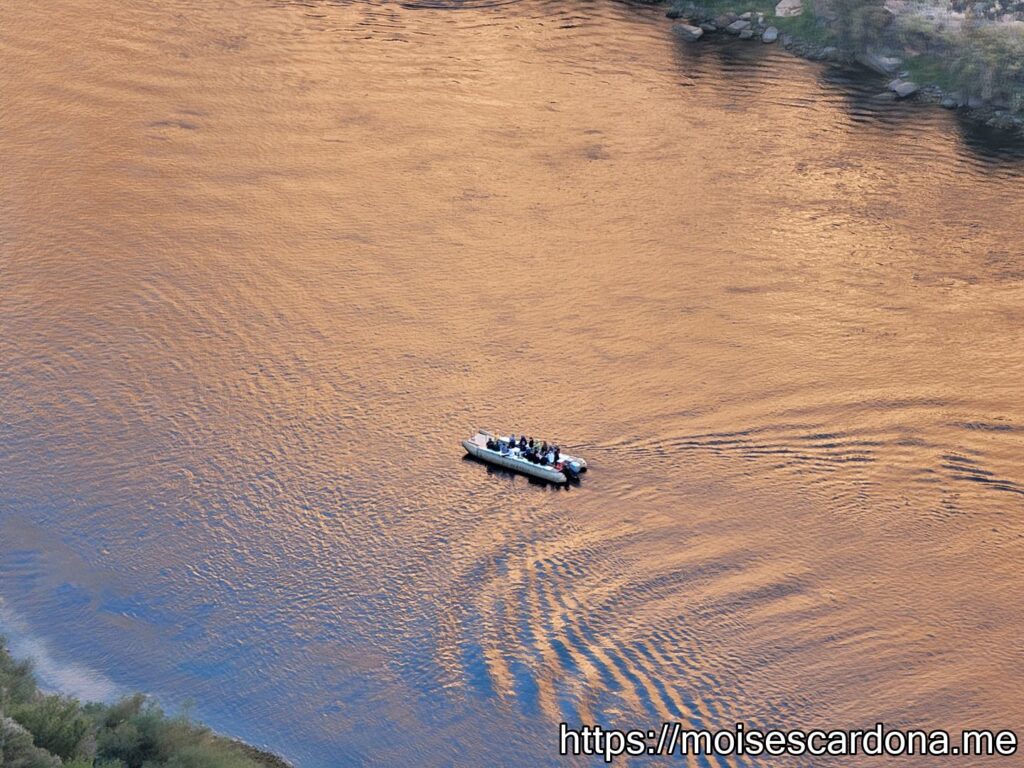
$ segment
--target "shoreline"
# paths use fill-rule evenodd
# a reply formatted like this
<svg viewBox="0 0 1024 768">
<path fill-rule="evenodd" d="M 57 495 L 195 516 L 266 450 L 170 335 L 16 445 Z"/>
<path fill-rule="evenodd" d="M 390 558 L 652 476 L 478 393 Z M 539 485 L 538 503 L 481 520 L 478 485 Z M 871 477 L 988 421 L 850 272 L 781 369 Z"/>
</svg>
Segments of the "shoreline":
<svg viewBox="0 0 1024 768">
<path fill-rule="evenodd" d="M 1019 138 L 1024 138 L 1024 83 L 1011 82 L 1007 88 L 1012 91 L 1011 99 L 1021 102 L 1021 109 L 1013 110 L 1004 97 L 993 97 L 991 85 L 987 96 L 965 93 L 966 88 L 958 88 L 947 70 L 934 64 L 933 55 L 897 41 L 904 39 L 903 28 L 911 22 L 901 23 L 899 33 L 890 30 L 873 40 L 871 45 L 850 40 L 838 31 L 836 18 L 815 13 L 816 0 L 782 0 L 776 4 L 762 0 L 710 0 L 703 4 L 688 0 L 670 0 L 665 16 L 674 21 L 673 30 L 680 39 L 694 44 L 705 36 L 726 34 L 758 44 L 777 44 L 788 52 L 805 60 L 829 62 L 861 67 L 888 80 L 876 97 L 880 100 L 898 100 L 913 99 L 962 113 L 974 122 Z M 887 29 L 897 24 L 898 17 L 886 9 L 879 25 Z M 947 33 L 943 40 L 948 47 L 954 38 Z M 1002 22 L 986 22 L 990 29 L 1001 26 Z M 1012 25 L 1024 28 L 1024 22 L 1010 21 L 1007 26 Z M 942 24 L 934 28 L 943 32 Z M 877 9 L 883 6 L 864 6 Z"/>
<path fill-rule="evenodd" d="M 84 767 L 95 765 L 118 768 L 141 762 L 148 766 L 192 764 L 217 765 L 223 768 L 295 768 L 281 756 L 238 739 L 218 733 L 181 715 L 167 715 L 152 698 L 141 694 L 129 695 L 113 703 L 81 702 L 76 697 L 60 692 L 48 692 L 39 686 L 31 659 L 15 659 L 9 652 L 6 639 L 0 634 L 0 765 L 21 765 L 37 768 Z"/>
</svg>

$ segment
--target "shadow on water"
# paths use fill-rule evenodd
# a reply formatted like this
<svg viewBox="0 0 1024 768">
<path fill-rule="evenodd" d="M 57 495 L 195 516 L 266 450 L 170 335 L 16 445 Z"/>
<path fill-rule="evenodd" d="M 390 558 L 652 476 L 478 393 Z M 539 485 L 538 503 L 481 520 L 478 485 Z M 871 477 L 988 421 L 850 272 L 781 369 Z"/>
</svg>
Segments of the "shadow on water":
<svg viewBox="0 0 1024 768">
<path fill-rule="evenodd" d="M 1024 138 L 1014 132 L 991 127 L 967 110 L 948 111 L 936 104 L 914 99 L 895 101 L 887 91 L 887 78 L 857 66 L 829 64 L 822 66 L 819 78 L 820 83 L 842 97 L 851 116 L 855 119 L 862 117 L 878 123 L 890 123 L 902 128 L 913 128 L 914 124 L 951 121 L 956 125 L 962 147 L 970 151 L 974 160 L 990 165 L 1016 165 L 1020 171 L 1024 170 Z"/>
<path fill-rule="evenodd" d="M 727 107 L 734 109 L 753 108 L 766 103 L 779 101 L 814 112 L 827 105 L 840 106 L 853 123 L 887 132 L 905 134 L 939 124 L 954 125 L 967 162 L 1024 173 L 1024 138 L 1013 132 L 992 128 L 966 110 L 950 111 L 918 99 L 896 101 L 887 93 L 886 78 L 858 66 L 804 61 L 776 46 L 757 45 L 720 35 L 714 35 L 695 44 L 679 40 L 675 46 L 678 64 L 691 81 L 686 85 L 697 86 L 704 80 L 720 89 L 725 86 L 721 96 Z M 801 67 L 812 73 L 820 90 L 795 93 L 793 89 L 798 79 L 793 77 L 794 70 Z"/>
<path fill-rule="evenodd" d="M 1024 137 L 991 127 L 971 116 L 969 112 L 958 110 L 953 114 L 961 142 L 981 160 L 993 164 L 1011 164 L 1019 173 L 1024 174 Z"/>
<path fill-rule="evenodd" d="M 576 478 L 570 478 L 568 483 L 564 484 L 551 483 L 545 480 L 516 472 L 491 464 L 467 453 L 463 455 L 463 461 L 484 467 L 489 475 L 509 481 L 524 480 L 532 486 L 553 491 L 568 491 L 571 487 L 580 485 L 580 480 Z"/>
</svg>

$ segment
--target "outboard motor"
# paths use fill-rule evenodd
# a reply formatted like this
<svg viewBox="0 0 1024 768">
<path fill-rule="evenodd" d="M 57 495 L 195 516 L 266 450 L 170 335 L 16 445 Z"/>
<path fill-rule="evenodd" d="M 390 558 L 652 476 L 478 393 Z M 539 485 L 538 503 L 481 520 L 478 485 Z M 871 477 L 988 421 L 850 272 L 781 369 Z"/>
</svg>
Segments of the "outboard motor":
<svg viewBox="0 0 1024 768">
<path fill-rule="evenodd" d="M 582 470 L 582 465 L 576 461 L 564 461 L 562 464 L 562 472 L 568 477 L 574 479 L 578 478 Z"/>
</svg>

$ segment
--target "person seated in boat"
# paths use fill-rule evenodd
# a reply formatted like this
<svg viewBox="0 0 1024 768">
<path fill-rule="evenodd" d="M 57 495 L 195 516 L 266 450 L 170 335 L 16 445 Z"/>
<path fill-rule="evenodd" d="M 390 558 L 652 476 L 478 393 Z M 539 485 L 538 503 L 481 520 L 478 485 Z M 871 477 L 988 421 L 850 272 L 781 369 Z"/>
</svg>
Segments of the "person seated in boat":
<svg viewBox="0 0 1024 768">
<path fill-rule="evenodd" d="M 498 446 L 496 442 L 493 437 L 488 437 L 486 444 L 486 448 L 493 451 L 497 450 Z"/>
<path fill-rule="evenodd" d="M 545 464 L 554 465 L 556 461 L 555 456 L 555 452 L 553 449 L 549 449 L 549 450 L 545 455 Z"/>
<path fill-rule="evenodd" d="M 557 444 L 554 447 L 554 463 L 556 464 L 560 462 L 560 448 Z"/>
<path fill-rule="evenodd" d="M 521 435 L 519 438 L 518 445 L 520 451 L 526 451 L 527 447 L 527 440 L 525 435 Z"/>
<path fill-rule="evenodd" d="M 535 446 L 534 440 L 531 436 L 528 441 L 528 448 L 532 451 L 534 450 Z"/>
</svg>

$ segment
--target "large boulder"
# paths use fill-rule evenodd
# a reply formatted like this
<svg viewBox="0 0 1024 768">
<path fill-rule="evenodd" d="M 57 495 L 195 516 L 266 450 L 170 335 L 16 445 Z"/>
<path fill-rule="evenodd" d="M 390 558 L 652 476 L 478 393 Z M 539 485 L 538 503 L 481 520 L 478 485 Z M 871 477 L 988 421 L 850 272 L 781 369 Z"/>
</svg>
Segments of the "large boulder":
<svg viewBox="0 0 1024 768">
<path fill-rule="evenodd" d="M 673 25 L 673 30 L 677 36 L 686 41 L 693 42 L 701 38 L 705 31 L 700 27 L 682 23 L 677 23 Z"/>
<path fill-rule="evenodd" d="M 768 44 L 776 42 L 778 38 L 779 32 L 777 28 L 773 26 L 769 26 L 762 34 L 761 41 Z"/>
<path fill-rule="evenodd" d="M 901 59 L 894 57 L 886 56 L 870 51 L 866 51 L 856 54 L 856 60 L 866 67 L 882 75 L 892 75 L 896 73 L 902 63 Z"/>
<path fill-rule="evenodd" d="M 803 11 L 803 0 L 780 0 L 775 8 L 775 15 L 778 17 L 793 17 L 802 15 Z"/>
<path fill-rule="evenodd" d="M 906 98 L 917 92 L 919 88 L 918 85 L 910 81 L 897 78 L 888 83 L 889 90 L 896 94 L 897 98 Z"/>
<path fill-rule="evenodd" d="M 754 38 L 754 31 L 748 27 L 747 29 L 741 30 L 739 34 L 739 39 L 744 40 L 748 40 Z"/>
<path fill-rule="evenodd" d="M 741 19 L 732 22 L 725 28 L 727 32 L 734 35 L 738 35 L 751 26 L 750 21 Z"/>
</svg>

